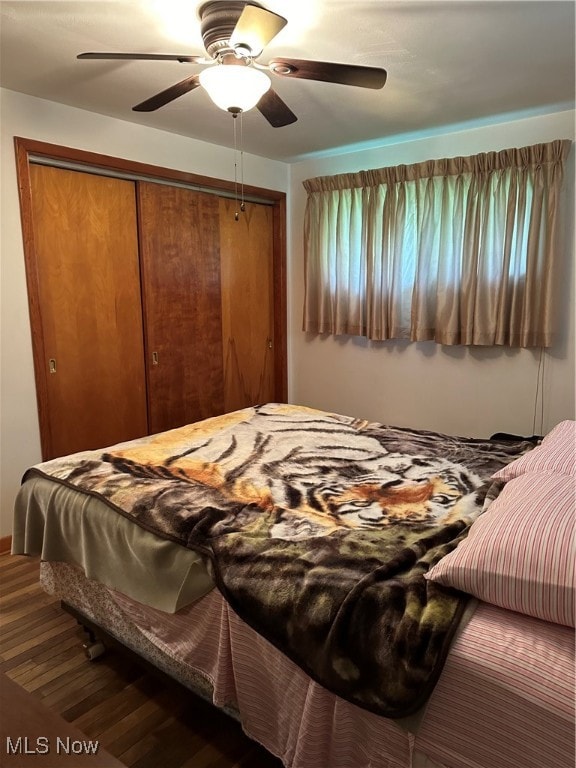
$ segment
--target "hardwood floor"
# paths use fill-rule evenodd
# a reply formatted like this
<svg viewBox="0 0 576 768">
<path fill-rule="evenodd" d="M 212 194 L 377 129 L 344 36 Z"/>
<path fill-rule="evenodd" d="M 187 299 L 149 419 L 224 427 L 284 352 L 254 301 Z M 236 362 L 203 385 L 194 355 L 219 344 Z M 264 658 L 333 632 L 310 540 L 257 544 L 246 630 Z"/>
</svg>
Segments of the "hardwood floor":
<svg viewBox="0 0 576 768">
<path fill-rule="evenodd" d="M 166 681 L 159 679 L 116 651 L 109 651 L 95 662 L 88 662 L 81 647 L 86 636 L 72 617 L 61 610 L 58 602 L 43 592 L 38 583 L 38 561 L 33 559 L 0 554 L 0 670 L 50 709 L 77 728 L 90 739 L 98 740 L 102 747 L 126 766 L 134 768 L 282 768 L 281 762 L 246 737 L 237 723 L 199 698 Z M 35 755 L 33 764 L 42 767 L 41 755 Z"/>
</svg>

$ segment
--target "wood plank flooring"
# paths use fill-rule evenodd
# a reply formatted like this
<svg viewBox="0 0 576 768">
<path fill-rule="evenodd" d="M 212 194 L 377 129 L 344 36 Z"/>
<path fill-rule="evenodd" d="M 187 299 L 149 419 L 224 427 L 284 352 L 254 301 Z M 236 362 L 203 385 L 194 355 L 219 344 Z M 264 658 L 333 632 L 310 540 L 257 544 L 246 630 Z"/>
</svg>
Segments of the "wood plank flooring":
<svg viewBox="0 0 576 768">
<path fill-rule="evenodd" d="M 0 670 L 53 711 L 82 731 L 90 739 L 95 739 L 124 765 L 133 768 L 282 768 L 282 763 L 246 737 L 237 723 L 201 699 L 168 682 L 159 679 L 116 651 L 109 651 L 95 662 L 88 662 L 81 647 L 86 636 L 72 617 L 61 610 L 58 601 L 45 594 L 38 584 L 38 560 L 0 554 Z M 33 763 L 40 768 L 42 764 L 39 754 Z"/>
</svg>

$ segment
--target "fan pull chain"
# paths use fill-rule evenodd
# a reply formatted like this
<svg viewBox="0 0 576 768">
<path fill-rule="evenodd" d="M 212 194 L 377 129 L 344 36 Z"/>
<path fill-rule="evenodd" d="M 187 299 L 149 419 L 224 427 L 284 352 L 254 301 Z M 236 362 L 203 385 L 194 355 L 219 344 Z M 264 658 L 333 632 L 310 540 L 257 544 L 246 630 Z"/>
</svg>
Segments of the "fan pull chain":
<svg viewBox="0 0 576 768">
<path fill-rule="evenodd" d="M 237 132 L 236 123 L 237 113 L 232 113 L 233 121 L 234 150 L 234 197 L 236 210 L 234 215 L 235 221 L 239 221 L 238 202 L 238 191 L 237 168 Z"/>
<path fill-rule="evenodd" d="M 244 192 L 244 152 L 243 145 L 244 147 L 243 138 L 243 114 L 241 111 L 240 116 L 240 162 L 241 184 L 241 200 L 240 209 L 243 213 L 245 211 Z"/>
<path fill-rule="evenodd" d="M 238 147 L 236 119 L 238 116 L 238 112 L 232 112 L 233 121 L 234 149 L 234 197 L 236 210 L 234 215 L 235 221 L 239 221 L 238 200 Z M 239 211 L 245 212 L 244 187 L 244 161 L 243 138 L 243 124 L 242 113 L 240 110 L 240 147 L 239 151 L 240 155 L 240 202 Z"/>
</svg>

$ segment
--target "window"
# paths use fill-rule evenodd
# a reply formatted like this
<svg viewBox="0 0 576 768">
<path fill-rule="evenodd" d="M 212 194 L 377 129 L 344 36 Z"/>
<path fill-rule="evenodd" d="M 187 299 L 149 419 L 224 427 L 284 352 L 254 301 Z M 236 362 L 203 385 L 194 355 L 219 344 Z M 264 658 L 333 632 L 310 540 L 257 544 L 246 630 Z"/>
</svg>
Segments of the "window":
<svg viewBox="0 0 576 768">
<path fill-rule="evenodd" d="M 303 183 L 308 193 L 305 226 L 306 291 L 303 330 L 319 333 L 359 335 L 378 340 L 392 339 L 433 340 L 443 344 L 549 346 L 552 342 L 551 300 L 556 258 L 555 235 L 564 161 L 571 146 L 568 139 L 529 147 L 307 180 Z"/>
</svg>

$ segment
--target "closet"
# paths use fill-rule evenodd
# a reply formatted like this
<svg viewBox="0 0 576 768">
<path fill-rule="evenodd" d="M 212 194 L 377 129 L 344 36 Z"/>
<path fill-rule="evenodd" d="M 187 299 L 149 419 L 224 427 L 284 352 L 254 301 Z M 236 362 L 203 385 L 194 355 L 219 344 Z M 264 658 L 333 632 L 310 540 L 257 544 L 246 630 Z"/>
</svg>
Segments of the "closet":
<svg viewBox="0 0 576 768">
<path fill-rule="evenodd" d="M 45 379 L 46 400 L 43 404 L 47 448 L 45 457 L 59 456 L 87 448 L 107 445 L 147 433 L 142 317 L 140 298 L 138 243 L 134 184 L 126 181 L 32 164 L 30 173 L 41 323 L 40 332 L 45 346 L 45 360 L 41 373 Z"/>
<path fill-rule="evenodd" d="M 285 312 L 281 214 L 284 202 L 249 200 L 237 219 L 238 203 L 225 188 L 224 195 L 167 178 L 120 178 L 99 173 L 97 168 L 69 168 L 33 161 L 28 140 L 20 140 L 19 177 L 26 173 L 29 186 L 20 192 L 43 459 L 106 446 L 261 402 L 285 400 Z"/>
<path fill-rule="evenodd" d="M 217 196 L 187 189 L 137 181 L 138 213 L 140 236 L 140 262 L 147 374 L 149 432 L 155 433 L 224 412 L 221 307 L 219 222 L 219 202 Z"/>
<path fill-rule="evenodd" d="M 270 402 L 274 391 L 274 309 L 273 262 L 270 256 L 273 249 L 273 210 L 271 206 L 250 204 L 236 222 L 235 215 L 235 201 L 229 198 L 219 198 L 222 305 L 222 329 L 224 372 L 224 398 L 227 412 L 238 409 L 248 404 Z"/>
</svg>

